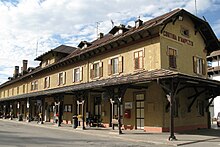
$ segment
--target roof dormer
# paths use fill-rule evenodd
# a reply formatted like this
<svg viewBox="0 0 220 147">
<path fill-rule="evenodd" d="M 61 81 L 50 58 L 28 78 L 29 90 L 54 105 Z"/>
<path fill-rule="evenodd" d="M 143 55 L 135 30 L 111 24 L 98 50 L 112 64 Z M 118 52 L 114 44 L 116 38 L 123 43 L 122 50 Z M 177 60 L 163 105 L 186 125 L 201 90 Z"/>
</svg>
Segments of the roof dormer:
<svg viewBox="0 0 220 147">
<path fill-rule="evenodd" d="M 126 25 L 121 24 L 118 26 L 114 26 L 110 32 L 109 33 L 114 35 L 115 36 L 123 33 L 129 30 L 129 29 L 124 26 Z"/>
<path fill-rule="evenodd" d="M 85 41 L 81 41 L 79 45 L 77 46 L 82 49 L 89 47 L 91 45 L 93 45 L 89 42 Z"/>
<path fill-rule="evenodd" d="M 39 61 L 41 61 L 40 65 L 42 66 L 40 67 L 45 67 L 58 61 L 63 58 L 67 56 L 71 53 L 77 48 L 73 47 L 72 47 L 64 45 L 61 45 L 57 47 L 39 56 L 34 60 Z"/>
</svg>

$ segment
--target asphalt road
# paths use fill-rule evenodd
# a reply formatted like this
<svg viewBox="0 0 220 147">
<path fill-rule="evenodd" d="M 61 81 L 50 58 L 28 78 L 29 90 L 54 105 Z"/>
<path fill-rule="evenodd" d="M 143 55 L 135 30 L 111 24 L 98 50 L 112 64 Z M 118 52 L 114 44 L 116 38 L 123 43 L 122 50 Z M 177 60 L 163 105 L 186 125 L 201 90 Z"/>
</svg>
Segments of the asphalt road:
<svg viewBox="0 0 220 147">
<path fill-rule="evenodd" d="M 96 136 L 95 134 L 91 135 L 92 134 L 86 134 L 75 132 L 64 131 L 55 129 L 45 128 L 27 125 L 13 122 L 0 121 L 0 147 L 155 147 L 159 146 L 166 147 L 166 145 L 159 145 L 149 144 L 141 142 L 122 140 L 119 138 L 111 138 L 111 136 L 105 137 Z"/>
</svg>

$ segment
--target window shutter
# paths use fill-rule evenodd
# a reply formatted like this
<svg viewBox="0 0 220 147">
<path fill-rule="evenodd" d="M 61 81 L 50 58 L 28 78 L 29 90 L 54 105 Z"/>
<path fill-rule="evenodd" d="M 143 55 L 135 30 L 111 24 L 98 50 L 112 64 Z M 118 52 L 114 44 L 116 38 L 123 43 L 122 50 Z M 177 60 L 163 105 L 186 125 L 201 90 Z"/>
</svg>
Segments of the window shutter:
<svg viewBox="0 0 220 147">
<path fill-rule="evenodd" d="M 58 76 L 57 85 L 60 85 L 60 74 L 58 72 Z"/>
<path fill-rule="evenodd" d="M 103 62 L 99 62 L 99 77 L 102 77 L 103 75 Z"/>
<path fill-rule="evenodd" d="M 206 75 L 206 65 L 205 67 L 206 63 L 205 65 L 205 61 L 206 60 L 202 59 L 202 74 L 205 75 Z"/>
<path fill-rule="evenodd" d="M 66 72 L 63 72 L 63 82 L 62 80 L 63 84 L 66 84 Z"/>
<path fill-rule="evenodd" d="M 145 49 L 144 47 L 142 51 L 144 51 L 142 53 L 144 58 L 145 56 Z"/>
<path fill-rule="evenodd" d="M 48 77 L 48 86 L 47 86 L 49 89 L 50 85 L 50 77 Z"/>
<path fill-rule="evenodd" d="M 83 67 L 80 67 L 80 81 L 84 80 L 83 79 Z"/>
<path fill-rule="evenodd" d="M 196 73 L 197 73 L 197 59 L 194 55 L 193 57 L 193 72 Z"/>
<path fill-rule="evenodd" d="M 75 82 L 75 69 L 73 69 L 73 82 Z"/>
<path fill-rule="evenodd" d="M 169 54 L 170 50 L 168 46 L 166 53 L 168 57 L 170 54 L 170 52 Z"/>
<path fill-rule="evenodd" d="M 119 56 L 118 61 L 119 59 L 119 64 L 118 66 L 119 70 L 118 68 L 119 73 L 122 73 L 123 71 L 123 56 Z"/>
<path fill-rule="evenodd" d="M 111 75 L 112 73 L 112 67 L 111 58 L 108 62 L 108 75 Z"/>
<path fill-rule="evenodd" d="M 94 65 L 92 63 L 90 66 L 90 78 L 93 79 L 94 77 Z"/>
</svg>

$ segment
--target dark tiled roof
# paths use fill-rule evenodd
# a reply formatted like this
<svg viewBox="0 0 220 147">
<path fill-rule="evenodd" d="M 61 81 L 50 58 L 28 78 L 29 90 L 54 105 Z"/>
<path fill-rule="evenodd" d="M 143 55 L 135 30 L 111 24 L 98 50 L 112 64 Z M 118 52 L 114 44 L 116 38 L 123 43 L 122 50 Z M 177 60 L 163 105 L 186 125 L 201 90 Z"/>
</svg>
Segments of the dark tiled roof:
<svg viewBox="0 0 220 147">
<path fill-rule="evenodd" d="M 63 54 L 67 54 L 67 55 L 73 52 L 76 48 L 74 47 L 63 45 L 61 45 L 57 47 L 41 55 L 34 60 L 40 60 L 41 61 L 43 56 L 44 56 L 52 52 L 63 53 Z"/>
</svg>

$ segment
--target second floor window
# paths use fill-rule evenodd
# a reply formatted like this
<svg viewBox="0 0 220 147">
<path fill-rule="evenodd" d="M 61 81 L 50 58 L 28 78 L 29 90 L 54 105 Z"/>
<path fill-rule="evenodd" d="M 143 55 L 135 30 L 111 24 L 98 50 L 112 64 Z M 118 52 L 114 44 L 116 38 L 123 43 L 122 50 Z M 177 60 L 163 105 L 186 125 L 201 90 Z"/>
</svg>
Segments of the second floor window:
<svg viewBox="0 0 220 147">
<path fill-rule="evenodd" d="M 26 91 L 26 88 L 24 84 L 23 86 L 23 93 L 27 92 Z"/>
<path fill-rule="evenodd" d="M 19 85 L 17 88 L 17 94 L 19 94 Z"/>
<path fill-rule="evenodd" d="M 64 85 L 66 82 L 66 72 L 60 72 L 62 73 L 58 73 L 58 85 Z"/>
<path fill-rule="evenodd" d="M 206 74 L 205 65 L 205 60 L 199 57 L 193 56 L 193 69 L 194 73 L 198 74 L 202 74 L 205 75 Z"/>
<path fill-rule="evenodd" d="M 171 68 L 175 68 L 176 70 L 177 66 L 176 61 L 177 54 L 177 50 L 170 47 L 168 47 L 168 49 L 167 53 L 169 57 L 169 67 Z"/>
<path fill-rule="evenodd" d="M 50 86 L 50 77 L 48 76 L 49 77 L 45 77 L 44 80 L 44 88 L 49 88 Z"/>
<path fill-rule="evenodd" d="M 37 81 L 32 81 L 31 84 L 31 91 L 39 89 L 38 88 L 38 81 L 36 80 Z M 19 87 L 17 91 L 19 94 Z"/>
<path fill-rule="evenodd" d="M 121 56 L 117 57 L 116 57 L 109 60 L 108 67 L 108 75 L 117 74 L 124 72 L 123 71 L 123 57 Z"/>
<path fill-rule="evenodd" d="M 79 67 L 74 69 L 73 70 L 73 82 L 79 82 L 83 80 L 83 74 L 82 76 L 83 72 L 83 67 Z"/>
<path fill-rule="evenodd" d="M 14 88 L 12 88 L 12 97 L 14 94 Z"/>
<path fill-rule="evenodd" d="M 143 50 L 135 52 L 134 53 L 134 66 L 135 70 L 139 69 L 143 69 Z"/>
<path fill-rule="evenodd" d="M 91 79 L 95 78 L 99 78 L 103 76 L 103 63 L 101 62 L 96 62 L 98 63 L 91 64 L 90 73 L 90 75 Z"/>
</svg>

